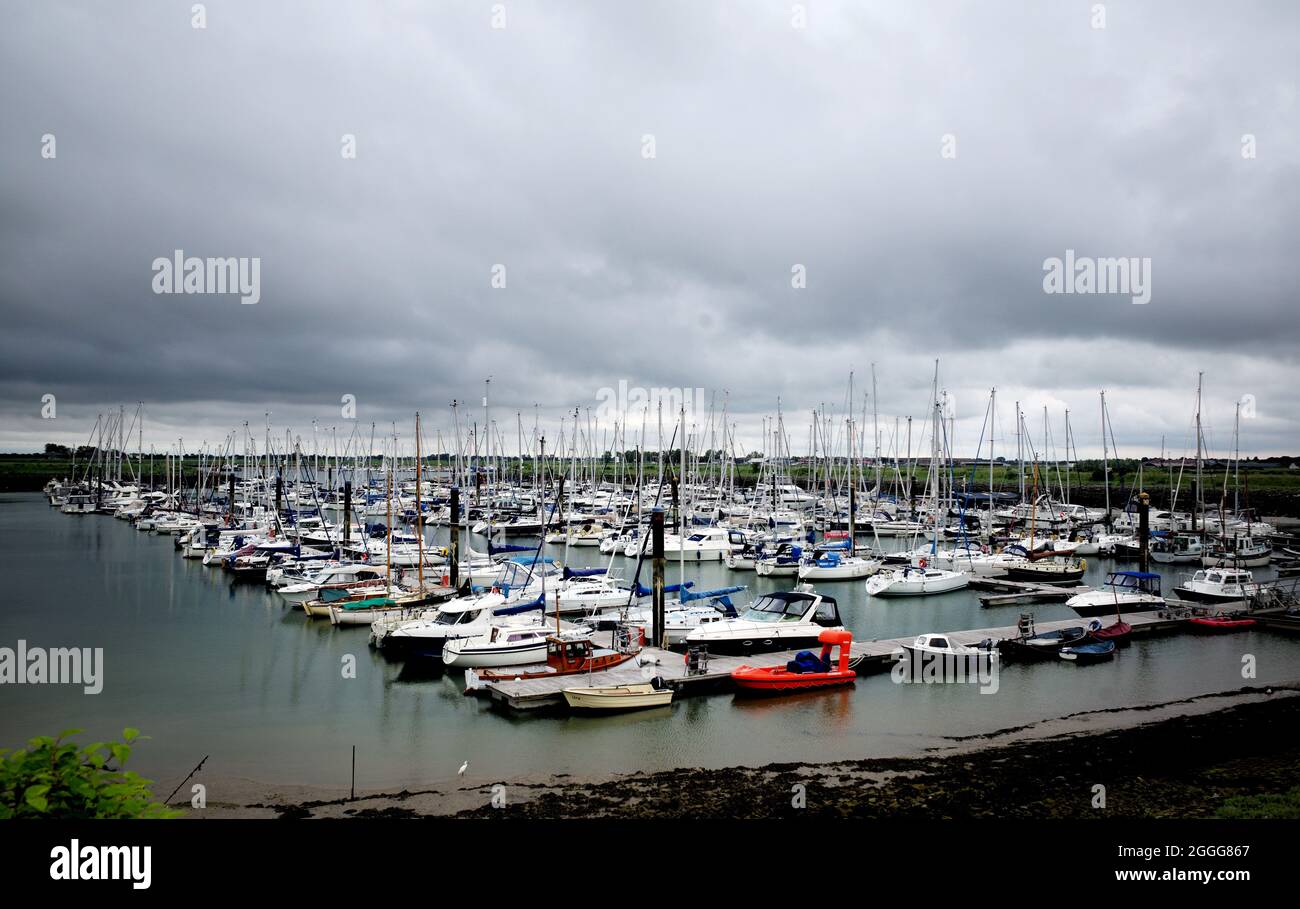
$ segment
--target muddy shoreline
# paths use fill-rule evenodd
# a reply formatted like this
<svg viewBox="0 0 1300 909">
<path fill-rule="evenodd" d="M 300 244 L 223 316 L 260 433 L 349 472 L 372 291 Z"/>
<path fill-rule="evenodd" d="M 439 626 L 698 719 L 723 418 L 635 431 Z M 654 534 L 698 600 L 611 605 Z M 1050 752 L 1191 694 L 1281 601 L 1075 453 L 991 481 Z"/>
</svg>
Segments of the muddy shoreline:
<svg viewBox="0 0 1300 909">
<path fill-rule="evenodd" d="M 485 781 L 459 779 L 421 789 L 357 794 L 301 787 L 268 788 L 252 782 L 214 784 L 210 791 L 228 795 L 191 817 L 335 818 L 393 818 L 440 817 L 553 819 L 794 818 L 1203 818 L 1216 816 L 1229 797 L 1286 793 L 1300 782 L 1300 686 L 1299 682 L 1270 688 L 1254 687 L 1157 704 L 1142 704 L 1064 716 L 986 734 L 949 739 L 951 744 L 918 756 L 709 769 L 689 768 L 585 779 L 564 776 Z"/>
</svg>

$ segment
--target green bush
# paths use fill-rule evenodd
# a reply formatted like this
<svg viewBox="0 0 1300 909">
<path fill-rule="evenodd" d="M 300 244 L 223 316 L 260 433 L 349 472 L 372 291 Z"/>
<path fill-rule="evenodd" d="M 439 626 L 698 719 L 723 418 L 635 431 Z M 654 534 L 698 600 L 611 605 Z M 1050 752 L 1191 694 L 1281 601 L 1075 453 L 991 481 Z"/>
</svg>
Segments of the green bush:
<svg viewBox="0 0 1300 909">
<path fill-rule="evenodd" d="M 82 730 L 68 730 L 56 737 L 42 736 L 29 740 L 27 749 L 0 749 L 0 819 L 27 818 L 87 819 L 158 818 L 179 817 L 182 813 L 153 800 L 151 781 L 123 768 L 132 753 L 132 743 L 141 740 L 137 729 L 126 728 L 121 742 L 99 742 L 80 747 L 64 740 Z"/>
<path fill-rule="evenodd" d="M 1216 817 L 1228 819 L 1300 819 L 1300 787 L 1296 787 L 1284 793 L 1248 796 L 1236 796 L 1226 799 L 1216 813 Z"/>
</svg>

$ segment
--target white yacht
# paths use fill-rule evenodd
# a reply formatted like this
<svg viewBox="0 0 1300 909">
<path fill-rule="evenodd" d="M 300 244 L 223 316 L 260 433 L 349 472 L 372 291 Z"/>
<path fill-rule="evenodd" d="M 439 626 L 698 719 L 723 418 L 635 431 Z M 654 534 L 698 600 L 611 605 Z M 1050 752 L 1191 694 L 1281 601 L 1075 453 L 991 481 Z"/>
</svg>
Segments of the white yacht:
<svg viewBox="0 0 1300 909">
<path fill-rule="evenodd" d="M 869 577 L 877 573 L 883 564 L 881 559 L 861 556 L 835 550 L 818 553 L 798 564 L 798 577 L 802 580 L 810 581 L 823 580 L 855 580 Z"/>
<path fill-rule="evenodd" d="M 513 624 L 491 625 L 477 636 L 447 639 L 443 644 L 442 657 L 445 665 L 463 668 L 482 668 L 516 666 L 545 662 L 547 647 L 547 637 L 555 633 L 554 625 L 547 623 L 540 624 L 530 619 L 527 624 Z"/>
<path fill-rule="evenodd" d="M 710 654 L 749 655 L 757 653 L 799 649 L 818 646 L 820 632 L 828 628 L 838 629 L 843 628 L 835 598 L 815 593 L 809 584 L 795 590 L 770 593 L 758 597 L 737 618 L 711 622 L 687 632 L 683 641 L 686 646 L 705 646 Z"/>
<path fill-rule="evenodd" d="M 1108 574 L 1104 587 L 1082 592 L 1068 599 L 1065 604 L 1081 616 L 1094 616 L 1159 610 L 1165 608 L 1166 604 L 1161 592 L 1161 576 L 1155 573 L 1134 571 L 1115 571 Z"/>
<path fill-rule="evenodd" d="M 868 579 L 866 583 L 866 591 L 869 596 L 887 597 L 892 596 L 918 596 L 938 594 L 966 588 L 969 583 L 969 575 L 963 571 L 954 571 L 935 568 L 906 566 L 902 568 L 879 573 Z"/>
<path fill-rule="evenodd" d="M 1197 571 L 1174 591 L 1180 599 L 1204 602 L 1221 602 L 1242 601 L 1259 591 L 1259 585 L 1254 581 L 1253 574 L 1249 570 L 1237 568 L 1211 568 Z"/>
</svg>

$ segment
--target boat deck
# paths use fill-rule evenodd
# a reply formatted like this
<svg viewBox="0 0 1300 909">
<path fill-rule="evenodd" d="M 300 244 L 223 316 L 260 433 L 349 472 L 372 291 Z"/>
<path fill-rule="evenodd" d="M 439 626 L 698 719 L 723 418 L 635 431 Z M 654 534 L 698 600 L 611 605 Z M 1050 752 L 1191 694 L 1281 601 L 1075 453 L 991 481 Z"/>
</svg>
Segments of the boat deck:
<svg viewBox="0 0 1300 909">
<path fill-rule="evenodd" d="M 730 671 L 742 665 L 761 667 L 783 665 L 794 657 L 794 650 L 744 656 L 709 656 L 705 672 L 688 675 L 684 653 L 646 646 L 641 652 L 640 659 L 600 672 L 533 679 L 488 682 L 476 691 L 512 708 L 522 710 L 558 706 L 564 703 L 563 690 L 568 687 L 590 687 L 639 683 L 659 676 L 681 696 L 732 690 Z M 915 640 L 913 636 L 867 641 L 854 641 L 851 646 L 852 664 L 859 674 L 889 670 L 903 646 Z M 1184 625 L 1187 618 L 1143 612 L 1123 615 L 1123 620 L 1133 626 L 1134 635 L 1172 631 Z M 987 639 L 998 641 L 1018 636 L 1019 629 L 1013 625 L 946 632 L 946 636 L 960 644 L 975 645 Z M 1077 618 L 1036 622 L 1035 631 L 1042 632 L 1086 624 L 1089 620 Z M 519 667 L 521 673 L 534 667 Z"/>
</svg>

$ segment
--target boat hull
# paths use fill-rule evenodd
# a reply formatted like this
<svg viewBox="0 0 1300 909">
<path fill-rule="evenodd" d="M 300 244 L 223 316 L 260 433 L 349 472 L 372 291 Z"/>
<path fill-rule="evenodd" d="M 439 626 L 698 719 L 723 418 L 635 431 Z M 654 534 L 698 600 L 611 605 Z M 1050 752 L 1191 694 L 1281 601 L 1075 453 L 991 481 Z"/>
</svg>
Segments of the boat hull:
<svg viewBox="0 0 1300 909">
<path fill-rule="evenodd" d="M 612 686 L 601 688 L 564 688 L 564 697 L 570 709 L 593 712 L 610 712 L 636 710 L 667 706 L 671 703 L 674 691 L 670 688 L 656 689 L 649 683 L 637 685 Z"/>
<path fill-rule="evenodd" d="M 768 695 L 783 694 L 851 685 L 857 679 L 854 670 L 832 670 L 828 672 L 792 673 L 782 667 L 754 667 L 742 666 L 732 671 L 731 676 L 738 693 Z"/>
</svg>

